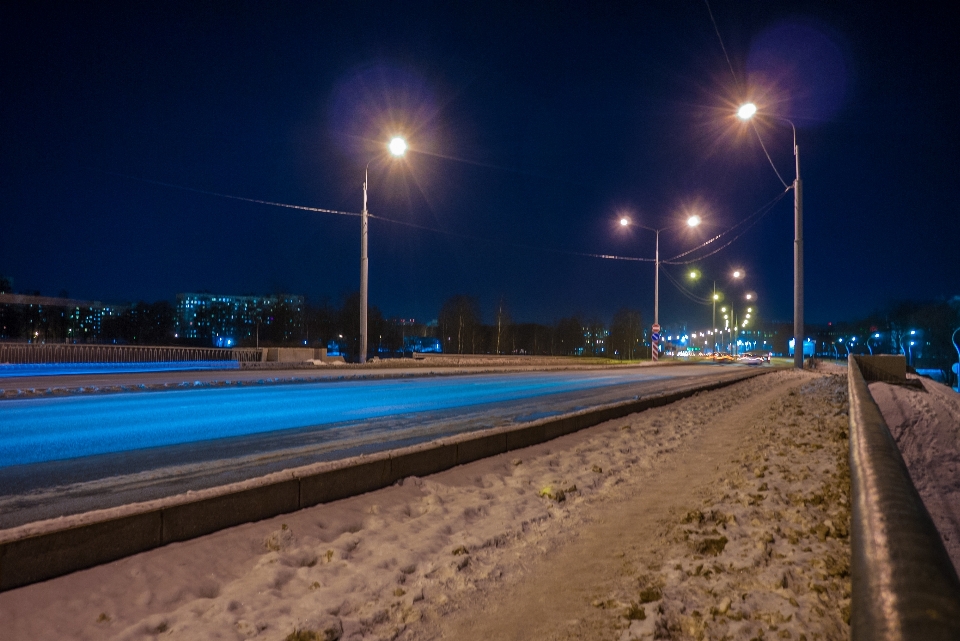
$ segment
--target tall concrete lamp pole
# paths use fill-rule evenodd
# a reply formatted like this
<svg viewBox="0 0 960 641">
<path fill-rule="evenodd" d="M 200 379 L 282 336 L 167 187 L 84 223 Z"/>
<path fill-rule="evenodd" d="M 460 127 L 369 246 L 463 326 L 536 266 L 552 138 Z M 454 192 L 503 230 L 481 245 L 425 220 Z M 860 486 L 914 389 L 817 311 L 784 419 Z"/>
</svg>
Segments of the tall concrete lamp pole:
<svg viewBox="0 0 960 641">
<path fill-rule="evenodd" d="M 664 229 L 669 229 L 677 227 L 663 228 L 653 228 L 634 222 L 628 216 L 622 216 L 619 222 L 622 227 L 626 227 L 632 225 L 654 232 L 656 240 L 655 251 L 655 279 L 654 318 L 652 335 L 659 331 L 659 273 L 660 269 L 659 234 Z M 701 218 L 697 215 L 691 215 L 687 219 L 685 224 L 689 227 L 697 227 L 701 222 Z M 651 339 L 651 352 L 657 349 L 657 339 Z M 657 360 L 656 356 L 653 356 L 653 360 Z"/>
<path fill-rule="evenodd" d="M 803 272 L 803 233 L 802 186 L 800 175 L 799 154 L 796 139 L 796 128 L 792 122 L 783 118 L 778 118 L 790 124 L 793 131 L 793 145 L 796 173 L 792 188 L 794 192 L 795 235 L 794 242 L 794 335 L 795 343 L 794 364 L 796 368 L 802 369 L 803 363 L 804 325 L 803 314 L 804 285 Z M 745 103 L 737 110 L 737 116 L 744 121 L 750 120 L 757 112 L 757 106 L 752 103 Z"/>
<path fill-rule="evenodd" d="M 365 176 L 363 186 L 363 206 L 361 214 L 361 248 L 360 271 L 360 338 L 359 363 L 365 363 L 368 349 L 368 217 L 368 181 L 369 161 L 365 169 Z M 391 154 L 396 157 L 403 156 L 408 146 L 402 137 L 394 137 L 389 143 L 388 147 Z"/>
</svg>

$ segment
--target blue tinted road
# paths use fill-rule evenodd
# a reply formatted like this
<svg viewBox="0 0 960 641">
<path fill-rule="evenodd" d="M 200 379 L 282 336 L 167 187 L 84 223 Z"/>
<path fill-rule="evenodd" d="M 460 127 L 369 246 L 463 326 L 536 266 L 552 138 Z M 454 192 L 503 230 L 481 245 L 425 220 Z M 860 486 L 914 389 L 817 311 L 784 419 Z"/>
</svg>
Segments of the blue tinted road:
<svg viewBox="0 0 960 641">
<path fill-rule="evenodd" d="M 387 416 L 455 409 L 587 390 L 694 374 L 693 368 L 631 369 L 528 373 L 290 385 L 186 390 L 5 401 L 0 406 L 0 467 L 36 463 L 252 435 L 304 427 L 319 427 Z"/>
<path fill-rule="evenodd" d="M 231 386 L 22 399 L 0 401 L 0 529 L 48 518 L 143 501 L 235 482 L 294 467 L 401 447 L 460 433 L 528 422 L 539 418 L 725 380 L 737 380 L 750 373 L 744 366 L 691 365 L 679 367 L 649 367 L 510 372 L 506 373 L 261 384 L 238 377 Z M 155 381 L 156 374 L 111 378 L 111 387 L 135 388 L 143 381 Z M 234 374 L 210 373 L 206 385 L 224 385 Z M 89 378 L 66 386 L 90 386 Z"/>
</svg>

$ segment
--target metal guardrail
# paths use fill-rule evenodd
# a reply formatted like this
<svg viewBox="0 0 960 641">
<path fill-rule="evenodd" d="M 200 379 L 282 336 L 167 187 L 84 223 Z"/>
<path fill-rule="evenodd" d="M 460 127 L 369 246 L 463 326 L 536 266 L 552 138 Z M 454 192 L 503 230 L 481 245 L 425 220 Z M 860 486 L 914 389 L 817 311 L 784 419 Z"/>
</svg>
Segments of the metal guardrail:
<svg viewBox="0 0 960 641">
<path fill-rule="evenodd" d="M 79 363 L 177 362 L 190 361 L 237 361 L 241 363 L 259 361 L 261 350 L 246 348 L 216 348 L 78 344 L 34 343 L 0 343 L 0 364 Z"/>
<path fill-rule="evenodd" d="M 848 360 L 850 408 L 850 461 L 852 485 L 852 585 L 851 638 L 855 641 L 921 641 L 960 639 L 960 581 L 933 522 L 910 478 L 906 465 L 876 403 L 871 396 L 856 356 Z"/>
</svg>

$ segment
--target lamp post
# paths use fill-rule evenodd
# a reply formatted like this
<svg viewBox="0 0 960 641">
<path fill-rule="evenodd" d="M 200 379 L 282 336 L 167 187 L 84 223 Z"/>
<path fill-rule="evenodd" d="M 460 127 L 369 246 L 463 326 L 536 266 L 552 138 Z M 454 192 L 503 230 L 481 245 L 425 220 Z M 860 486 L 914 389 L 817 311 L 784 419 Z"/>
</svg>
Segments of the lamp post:
<svg viewBox="0 0 960 641">
<path fill-rule="evenodd" d="M 368 198 L 368 173 L 371 160 L 366 166 L 363 187 L 363 206 L 361 214 L 361 249 L 360 272 L 360 339 L 359 360 L 361 364 L 366 362 L 368 339 L 368 210 L 367 206 Z M 389 152 L 395 157 L 403 156 L 407 148 L 405 140 L 400 137 L 394 137 L 388 144 Z"/>
<path fill-rule="evenodd" d="M 866 339 L 866 344 L 869 352 L 871 356 L 873 355 L 872 348 L 870 341 L 871 338 L 880 338 L 880 333 L 876 333 L 871 336 L 869 334 Z"/>
<path fill-rule="evenodd" d="M 714 279 L 713 284 L 712 307 L 712 324 L 711 326 L 715 331 L 716 327 L 716 303 L 718 299 L 718 295 L 716 289 L 716 282 Z M 713 352 L 716 352 L 716 339 L 714 338 Z"/>
<path fill-rule="evenodd" d="M 956 367 L 955 373 L 957 377 L 958 383 L 956 388 L 953 389 L 960 391 L 960 349 L 956 341 L 956 336 L 959 331 L 960 333 L 960 327 L 954 330 L 951 336 L 951 342 L 955 348 L 958 354 L 958 361 L 955 367 Z"/>
<path fill-rule="evenodd" d="M 655 329 L 654 334 L 659 330 L 659 272 L 660 266 L 659 241 L 659 235 L 661 231 L 678 227 L 679 225 L 663 228 L 653 228 L 645 226 L 641 224 L 632 222 L 629 217 L 623 216 L 620 220 L 620 226 L 626 227 L 632 224 L 655 233 L 656 242 L 655 247 L 655 289 L 654 312 L 654 324 Z M 685 224 L 690 227 L 695 227 L 699 225 L 701 221 L 700 215 L 691 215 L 687 219 Z M 657 348 L 657 340 L 651 340 L 651 350 L 652 360 L 657 360 L 657 356 L 655 352 Z"/>
<path fill-rule="evenodd" d="M 794 333 L 795 337 L 794 366 L 799 369 L 803 369 L 803 339 L 804 331 L 803 308 L 803 235 L 802 212 L 802 185 L 800 177 L 798 146 L 796 140 L 796 128 L 792 122 L 780 117 L 791 126 L 793 133 L 793 147 L 795 158 L 795 179 L 792 186 L 794 193 L 794 215 L 795 221 L 794 256 Z M 737 110 L 737 116 L 744 121 L 750 120 L 757 112 L 755 103 L 745 103 Z"/>
</svg>

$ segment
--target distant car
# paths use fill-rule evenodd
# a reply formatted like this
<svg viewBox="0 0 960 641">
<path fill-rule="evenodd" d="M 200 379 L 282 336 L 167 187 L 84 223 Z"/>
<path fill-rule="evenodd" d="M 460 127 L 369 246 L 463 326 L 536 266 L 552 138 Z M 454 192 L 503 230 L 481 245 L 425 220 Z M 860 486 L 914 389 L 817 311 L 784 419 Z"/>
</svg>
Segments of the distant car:
<svg viewBox="0 0 960 641">
<path fill-rule="evenodd" d="M 742 363 L 748 365 L 754 366 L 758 365 L 762 365 L 765 361 L 764 356 L 751 353 L 747 353 L 740 356 L 738 360 Z"/>
<path fill-rule="evenodd" d="M 712 356 L 713 360 L 718 363 L 731 362 L 736 362 L 733 356 L 729 354 L 721 352 L 715 352 Z"/>
</svg>

